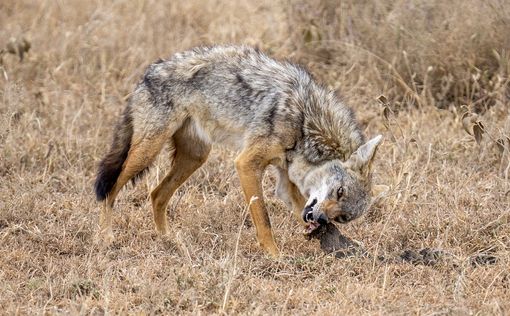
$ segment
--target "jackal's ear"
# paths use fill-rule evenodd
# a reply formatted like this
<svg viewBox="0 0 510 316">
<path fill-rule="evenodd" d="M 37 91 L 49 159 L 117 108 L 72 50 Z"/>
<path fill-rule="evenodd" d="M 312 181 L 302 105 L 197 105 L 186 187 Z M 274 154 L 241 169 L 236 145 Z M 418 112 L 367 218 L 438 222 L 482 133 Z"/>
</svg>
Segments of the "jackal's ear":
<svg viewBox="0 0 510 316">
<path fill-rule="evenodd" d="M 347 167 L 354 171 L 359 173 L 362 177 L 368 177 L 370 172 L 371 164 L 375 155 L 377 148 L 383 139 L 382 135 L 378 135 L 367 142 L 358 148 L 350 157 L 346 162 Z"/>
</svg>

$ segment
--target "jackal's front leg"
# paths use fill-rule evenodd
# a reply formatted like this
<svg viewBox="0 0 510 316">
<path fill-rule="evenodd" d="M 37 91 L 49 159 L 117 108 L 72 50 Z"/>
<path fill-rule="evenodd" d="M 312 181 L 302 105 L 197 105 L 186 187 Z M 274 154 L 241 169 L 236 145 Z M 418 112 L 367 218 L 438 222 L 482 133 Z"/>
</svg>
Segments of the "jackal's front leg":
<svg viewBox="0 0 510 316">
<path fill-rule="evenodd" d="M 279 256 L 279 251 L 274 240 L 271 228 L 270 220 L 265 206 L 261 184 L 264 170 L 272 159 L 271 150 L 266 146 L 251 146 L 243 151 L 236 159 L 235 163 L 246 201 L 250 206 L 250 211 L 252 219 L 256 229 L 257 238 L 262 248 L 275 257 Z M 253 196 L 257 198 L 252 200 Z"/>
<path fill-rule="evenodd" d="M 288 176 L 287 170 L 277 168 L 278 172 L 278 180 L 277 185 L 276 194 L 280 199 L 286 203 L 288 207 L 292 209 L 294 215 L 298 221 L 300 223 L 304 226 L 307 226 L 302 217 L 302 213 L 305 203 L 305 199 L 295 184 L 291 182 Z"/>
</svg>

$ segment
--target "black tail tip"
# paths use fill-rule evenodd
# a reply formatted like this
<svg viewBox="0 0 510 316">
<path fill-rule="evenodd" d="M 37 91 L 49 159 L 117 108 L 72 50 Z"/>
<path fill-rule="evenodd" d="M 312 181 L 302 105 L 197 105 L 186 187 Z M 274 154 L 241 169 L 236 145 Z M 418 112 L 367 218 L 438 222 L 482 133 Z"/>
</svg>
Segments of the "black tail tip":
<svg viewBox="0 0 510 316">
<path fill-rule="evenodd" d="M 105 200 L 107 196 L 111 189 L 111 187 L 109 187 L 108 183 L 98 178 L 95 183 L 94 188 L 97 201 L 101 201 Z"/>
<path fill-rule="evenodd" d="M 105 168 L 105 166 L 101 165 L 98 172 L 94 187 L 97 201 L 101 201 L 105 200 L 115 184 L 118 176 L 120 172 L 120 170 L 113 169 L 113 170 Z"/>
</svg>

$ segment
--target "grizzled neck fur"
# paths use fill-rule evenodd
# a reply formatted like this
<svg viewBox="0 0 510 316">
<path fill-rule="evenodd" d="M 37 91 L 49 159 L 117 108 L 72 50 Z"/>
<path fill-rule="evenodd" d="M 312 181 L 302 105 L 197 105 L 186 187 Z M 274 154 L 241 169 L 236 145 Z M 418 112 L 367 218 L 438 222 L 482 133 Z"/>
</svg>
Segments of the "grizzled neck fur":
<svg viewBox="0 0 510 316">
<path fill-rule="evenodd" d="M 302 130 L 301 138 L 293 150 L 292 155 L 300 154 L 310 163 L 315 165 L 327 161 L 338 159 L 345 162 L 355 150 L 365 142 L 365 138 L 352 110 L 341 102 L 334 92 L 320 86 L 318 88 L 316 83 L 312 81 L 308 83 L 308 89 L 304 89 L 300 91 L 302 95 L 298 98 L 303 115 Z"/>
</svg>

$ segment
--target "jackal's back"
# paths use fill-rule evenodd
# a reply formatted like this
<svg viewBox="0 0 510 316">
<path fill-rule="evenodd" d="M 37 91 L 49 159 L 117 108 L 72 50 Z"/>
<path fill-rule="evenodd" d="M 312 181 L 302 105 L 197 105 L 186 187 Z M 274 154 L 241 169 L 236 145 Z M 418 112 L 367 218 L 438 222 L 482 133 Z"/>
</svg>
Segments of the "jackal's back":
<svg viewBox="0 0 510 316">
<path fill-rule="evenodd" d="M 197 48 L 176 54 L 167 60 L 163 60 L 148 67 L 141 84 L 150 94 L 155 107 L 166 109 L 170 112 L 182 112 L 194 120 L 200 133 L 210 137 L 212 142 L 228 141 L 226 135 L 241 135 L 240 140 L 246 135 L 275 136 L 294 143 L 312 160 L 316 162 L 323 160 L 347 157 L 365 141 L 351 109 L 343 105 L 333 91 L 316 82 L 307 70 L 300 66 L 286 61 L 278 61 L 253 48 L 245 46 L 214 46 Z M 241 140 L 231 142 L 236 144 Z"/>
</svg>

